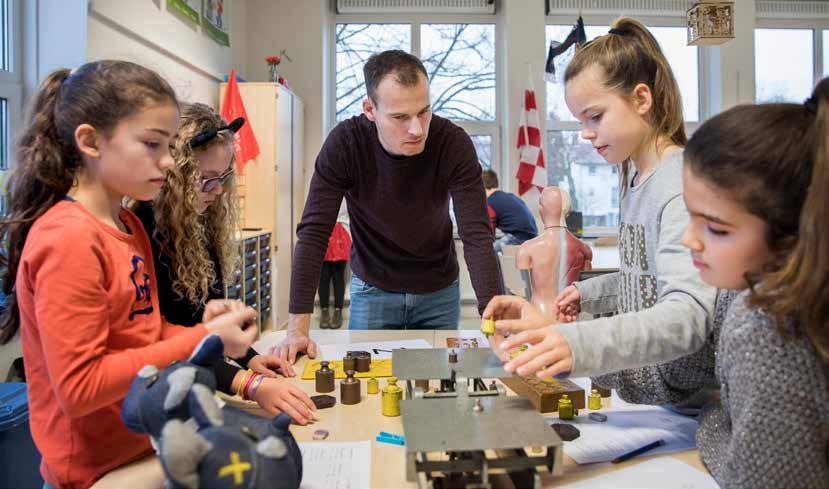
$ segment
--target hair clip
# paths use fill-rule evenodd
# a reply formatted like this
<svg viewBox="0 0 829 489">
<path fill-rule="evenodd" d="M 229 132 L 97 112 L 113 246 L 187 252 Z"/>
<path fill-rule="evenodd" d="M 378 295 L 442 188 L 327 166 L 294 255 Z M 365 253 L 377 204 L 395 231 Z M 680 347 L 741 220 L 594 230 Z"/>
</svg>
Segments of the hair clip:
<svg viewBox="0 0 829 489">
<path fill-rule="evenodd" d="M 808 110 L 814 114 L 817 114 L 818 104 L 818 103 L 817 99 L 813 96 L 812 96 L 805 100 L 803 104 L 806 108 Z"/>
<path fill-rule="evenodd" d="M 215 138 L 221 130 L 229 130 L 235 134 L 244 125 L 245 121 L 244 117 L 240 117 L 235 119 L 225 126 L 217 128 L 207 128 L 198 133 L 191 139 L 189 144 L 192 149 L 194 149 L 205 145 Z"/>
<path fill-rule="evenodd" d="M 616 28 L 610 28 L 608 32 L 608 34 L 614 34 L 625 37 L 624 36 L 628 33 L 627 32 Z"/>
</svg>

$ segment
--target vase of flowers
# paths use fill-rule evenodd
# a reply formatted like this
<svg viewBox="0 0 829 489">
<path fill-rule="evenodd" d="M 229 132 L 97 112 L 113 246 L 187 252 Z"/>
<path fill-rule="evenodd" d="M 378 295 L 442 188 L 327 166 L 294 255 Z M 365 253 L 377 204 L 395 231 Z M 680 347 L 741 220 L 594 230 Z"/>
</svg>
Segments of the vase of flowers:
<svg viewBox="0 0 829 489">
<path fill-rule="evenodd" d="M 277 55 L 274 55 L 266 57 L 266 64 L 267 62 L 270 77 L 270 81 L 277 83 L 279 82 L 279 71 L 281 60 L 281 56 Z"/>
</svg>

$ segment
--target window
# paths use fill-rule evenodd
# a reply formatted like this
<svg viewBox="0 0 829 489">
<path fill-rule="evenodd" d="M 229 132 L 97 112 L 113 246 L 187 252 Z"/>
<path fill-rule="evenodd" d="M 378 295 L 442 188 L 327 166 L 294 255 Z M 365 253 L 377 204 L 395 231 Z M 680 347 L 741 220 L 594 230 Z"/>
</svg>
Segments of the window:
<svg viewBox="0 0 829 489">
<path fill-rule="evenodd" d="M 492 169 L 492 136 L 488 135 L 473 134 L 471 138 L 476 150 L 480 163 L 484 170 L 488 170 Z"/>
<path fill-rule="evenodd" d="M 495 32 L 493 24 L 426 24 L 421 26 L 421 57 L 430 79 L 430 93 L 434 113 L 455 120 L 491 121 L 495 119 L 496 112 L 495 95 L 495 49 L 494 42 Z"/>
<path fill-rule="evenodd" d="M 0 97 L 0 150 L 0 171 L 7 170 L 9 169 L 9 128 L 8 105 L 8 99 Z"/>
<path fill-rule="evenodd" d="M 336 99 L 332 121 L 337 122 L 362 113 L 362 100 L 366 97 L 362 68 L 370 55 L 389 49 L 401 49 L 412 53 L 422 60 L 430 81 L 430 95 L 433 113 L 452 120 L 470 134 L 482 166 L 499 171 L 499 123 L 496 66 L 496 23 L 480 22 L 480 15 L 473 21 L 460 17 L 457 22 L 446 22 L 447 16 L 405 16 L 385 15 L 383 24 L 375 18 L 350 14 L 335 15 L 334 46 L 336 54 L 334 83 L 331 91 Z M 441 22 L 433 22 L 432 18 L 439 18 Z"/>
<path fill-rule="evenodd" d="M 822 35 L 823 36 L 822 40 L 823 54 L 822 58 L 823 72 L 823 76 L 829 76 L 829 30 L 823 30 Z"/>
<path fill-rule="evenodd" d="M 813 29 L 757 28 L 755 32 L 755 69 L 756 99 L 757 103 L 770 102 L 801 102 L 810 96 L 814 83 L 814 66 Z"/>
<path fill-rule="evenodd" d="M 405 24 L 337 24 L 335 41 L 336 51 L 336 121 L 341 121 L 362 113 L 362 102 L 366 95 L 363 73 L 363 67 L 368 58 L 374 53 L 392 49 L 410 50 L 411 40 L 410 26 Z"/>
<path fill-rule="evenodd" d="M 6 172 L 13 164 L 10 143 L 20 124 L 20 116 L 22 105 L 22 82 L 20 29 L 21 5 L 20 0 L 0 0 L 0 184 L 5 180 Z M 6 210 L 5 204 L 5 193 L 0 198 L 0 215 L 4 215 Z"/>
<path fill-rule="evenodd" d="M 580 126 L 565 105 L 563 76 L 567 65 L 573 57 L 573 48 L 556 59 L 556 81 L 547 83 L 547 169 L 549 182 L 568 191 L 571 196 L 573 210 L 582 212 L 584 229 L 587 234 L 614 233 L 619 223 L 619 170 L 617 165 L 608 165 L 588 142 L 580 138 Z M 686 46 L 687 36 L 685 27 L 664 26 L 648 26 L 651 32 L 660 44 L 679 84 L 683 100 L 683 112 L 688 125 L 693 127 L 700 118 L 699 62 L 698 49 L 693 46 Z M 546 25 L 547 47 L 551 40 L 562 41 L 572 29 L 572 25 Z M 587 25 L 586 30 L 587 38 L 591 39 L 607 33 L 609 26 Z"/>
</svg>

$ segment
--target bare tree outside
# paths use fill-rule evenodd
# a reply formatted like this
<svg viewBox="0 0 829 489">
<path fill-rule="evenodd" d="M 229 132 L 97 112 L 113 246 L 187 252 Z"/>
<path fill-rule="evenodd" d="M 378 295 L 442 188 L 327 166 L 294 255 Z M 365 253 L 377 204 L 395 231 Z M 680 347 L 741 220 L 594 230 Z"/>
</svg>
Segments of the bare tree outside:
<svg viewBox="0 0 829 489">
<path fill-rule="evenodd" d="M 433 113 L 455 120 L 493 120 L 495 116 L 495 55 L 494 24 L 423 24 L 421 28 L 421 58 L 429 76 Z M 337 24 L 336 30 L 337 74 L 337 120 L 343 120 L 361 112 L 361 102 L 365 97 L 365 90 L 362 67 L 371 55 L 385 50 L 396 49 L 411 51 L 410 24 Z"/>
<path fill-rule="evenodd" d="M 496 118 L 495 24 L 421 24 L 420 29 L 420 56 L 429 77 L 432 109 L 435 114 L 457 121 L 494 122 Z M 388 49 L 400 49 L 411 53 L 411 24 L 337 24 L 335 33 L 336 47 L 336 120 L 341 121 L 361 113 L 361 104 L 366 95 L 362 67 L 371 55 Z M 486 169 L 491 168 L 493 155 L 492 136 L 485 134 L 470 134 L 481 164 Z"/>
<path fill-rule="evenodd" d="M 495 33 L 493 24 L 426 24 L 421 26 L 421 37 L 422 41 L 421 58 L 429 76 L 433 113 L 455 120 L 495 120 Z"/>
<path fill-rule="evenodd" d="M 411 29 L 409 24 L 337 24 L 335 32 L 336 40 L 336 120 L 341 121 L 353 116 L 358 115 L 362 112 L 361 102 L 366 96 L 365 84 L 362 70 L 365 63 L 372 54 L 391 49 L 411 50 Z"/>
</svg>

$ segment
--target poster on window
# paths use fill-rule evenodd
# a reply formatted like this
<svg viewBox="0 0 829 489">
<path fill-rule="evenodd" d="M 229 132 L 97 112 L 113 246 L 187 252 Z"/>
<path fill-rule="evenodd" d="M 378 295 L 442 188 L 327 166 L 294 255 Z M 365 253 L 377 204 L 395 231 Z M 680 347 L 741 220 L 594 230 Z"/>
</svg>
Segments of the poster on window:
<svg viewBox="0 0 829 489">
<path fill-rule="evenodd" d="M 197 25 L 199 24 L 201 7 L 202 0 L 167 0 L 167 6 L 168 10 L 175 12 L 187 20 Z"/>
<path fill-rule="evenodd" d="M 204 0 L 203 17 L 203 26 L 208 35 L 221 44 L 229 47 L 228 22 L 226 8 L 229 0 Z"/>
</svg>

